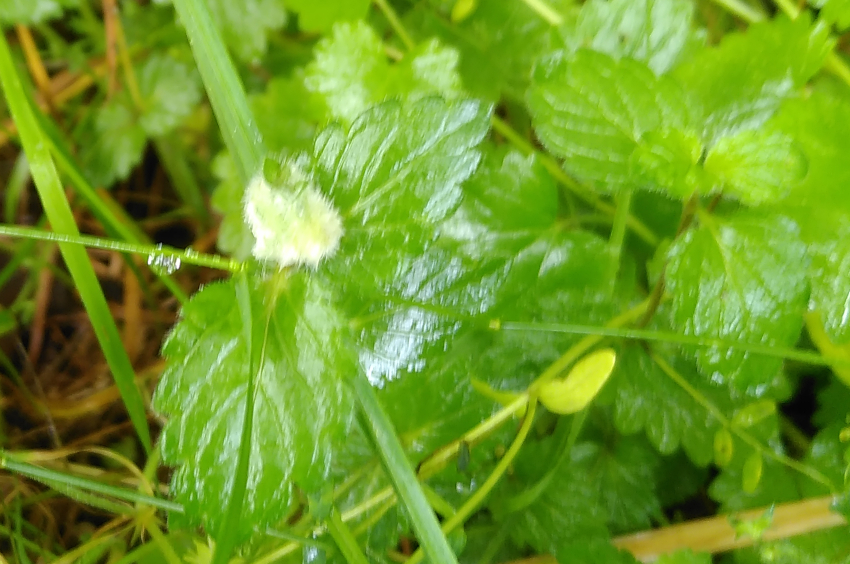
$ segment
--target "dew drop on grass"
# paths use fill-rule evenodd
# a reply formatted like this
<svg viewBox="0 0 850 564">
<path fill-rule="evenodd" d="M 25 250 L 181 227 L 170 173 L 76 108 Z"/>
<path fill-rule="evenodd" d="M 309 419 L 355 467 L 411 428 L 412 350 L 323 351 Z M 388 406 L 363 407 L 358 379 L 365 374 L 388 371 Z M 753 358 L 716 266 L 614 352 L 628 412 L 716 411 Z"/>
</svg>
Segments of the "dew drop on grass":
<svg viewBox="0 0 850 564">
<path fill-rule="evenodd" d="M 153 253 L 148 256 L 147 264 L 154 273 L 161 276 L 164 275 L 170 275 L 177 271 L 181 266 L 181 260 L 179 257 L 167 255 L 159 253 Z"/>
</svg>

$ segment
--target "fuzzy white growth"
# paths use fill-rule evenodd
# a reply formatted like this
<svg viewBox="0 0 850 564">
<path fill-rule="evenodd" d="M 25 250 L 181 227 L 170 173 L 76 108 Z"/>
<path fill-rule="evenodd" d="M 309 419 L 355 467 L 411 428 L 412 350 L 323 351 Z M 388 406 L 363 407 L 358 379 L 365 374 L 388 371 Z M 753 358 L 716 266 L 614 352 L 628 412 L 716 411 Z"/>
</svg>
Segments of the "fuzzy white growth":
<svg viewBox="0 0 850 564">
<path fill-rule="evenodd" d="M 316 267 L 323 258 L 334 255 L 343 232 L 341 219 L 335 208 L 317 189 L 312 180 L 294 163 L 288 163 L 287 177 L 281 186 L 269 185 L 261 171 L 252 179 L 246 188 L 243 202 L 245 218 L 256 240 L 252 252 L 256 259 L 273 261 L 283 267 L 301 264 Z"/>
</svg>

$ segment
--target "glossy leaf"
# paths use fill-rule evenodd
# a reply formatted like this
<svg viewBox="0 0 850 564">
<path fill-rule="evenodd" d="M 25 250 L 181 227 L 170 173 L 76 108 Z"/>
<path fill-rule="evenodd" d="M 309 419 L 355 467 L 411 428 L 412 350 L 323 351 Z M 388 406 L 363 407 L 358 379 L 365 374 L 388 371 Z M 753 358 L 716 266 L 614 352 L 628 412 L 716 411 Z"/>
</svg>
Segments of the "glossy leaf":
<svg viewBox="0 0 850 564">
<path fill-rule="evenodd" d="M 406 103 L 389 102 L 375 107 L 361 116 L 347 132 L 342 126 L 329 126 L 317 137 L 314 150 L 317 182 L 329 196 L 343 218 L 344 234 L 336 260 L 329 261 L 328 266 L 337 278 L 370 295 L 398 292 L 409 300 L 417 290 L 403 280 L 406 272 L 413 273 L 416 261 L 429 247 L 435 235 L 438 223 L 458 207 L 461 197 L 460 184 L 469 177 L 479 164 L 480 155 L 477 147 L 489 128 L 489 108 L 476 102 L 468 101 L 447 102 L 437 98 L 428 98 Z M 421 285 L 427 283 L 428 275 L 419 266 Z"/>
<path fill-rule="evenodd" d="M 692 30 L 694 4 L 687 0 L 593 0 L 583 4 L 575 25 L 564 25 L 559 31 L 566 46 L 573 49 L 584 47 L 608 54 L 616 58 L 628 57 L 645 63 L 655 73 L 659 75 L 669 70 L 680 58 L 682 54 L 700 46 L 703 38 Z"/>
<path fill-rule="evenodd" d="M 671 73 L 691 94 L 695 107 L 700 108 L 706 117 L 701 136 L 709 144 L 743 129 L 756 129 L 774 114 L 784 100 L 792 96 L 822 65 L 832 45 L 827 27 L 812 24 L 805 14 L 793 21 L 781 16 L 776 19 L 751 25 L 745 32 L 727 34 L 717 48 L 700 50 Z"/>
<path fill-rule="evenodd" d="M 349 123 L 371 106 L 388 98 L 419 99 L 429 95 L 441 95 L 445 97 L 457 97 L 460 93 L 460 81 L 456 71 L 458 56 L 454 50 L 443 46 L 435 40 L 420 45 L 400 62 L 394 65 L 388 63 L 381 38 L 363 21 L 351 24 L 341 24 L 335 27 L 332 36 L 321 41 L 315 50 L 315 61 L 309 65 L 306 72 L 305 83 L 309 90 L 322 96 L 330 110 L 331 116 Z"/>
<path fill-rule="evenodd" d="M 700 227 L 687 232 L 671 246 L 668 254 L 667 287 L 673 299 L 671 324 L 689 335 L 779 346 L 792 347 L 799 336 L 802 325 L 802 316 L 808 296 L 805 247 L 799 239 L 797 225 L 785 218 L 740 214 L 728 219 L 705 216 Z M 759 393 L 781 368 L 781 360 L 756 356 L 740 350 L 716 347 L 699 348 L 695 354 L 703 375 L 715 381 L 728 381 L 740 389 Z"/>
<path fill-rule="evenodd" d="M 790 137 L 780 134 L 763 131 L 744 130 L 731 136 L 723 137 L 711 148 L 705 160 L 705 170 L 720 181 L 722 192 L 750 205 L 775 202 L 788 193 L 794 184 L 800 181 L 805 176 L 807 167 L 804 157 L 796 147 Z"/>
<path fill-rule="evenodd" d="M 565 168 L 582 180 L 605 192 L 633 185 L 629 169 L 629 158 L 646 132 L 654 130 L 686 130 L 692 120 L 684 94 L 678 84 L 664 77 L 658 77 L 643 63 L 630 59 L 616 60 L 605 54 L 583 49 L 570 56 L 560 51 L 541 60 L 535 70 L 527 101 L 537 135 L 549 151 L 565 159 Z"/>
<path fill-rule="evenodd" d="M 250 296 L 254 325 L 251 330 L 261 355 L 256 358 L 257 374 L 247 374 L 247 355 L 233 281 L 213 283 L 197 293 L 182 311 L 181 318 L 164 344 L 163 353 L 168 363 L 154 397 L 153 408 L 169 418 L 160 439 L 164 463 L 177 466 L 171 482 L 171 494 L 184 506 L 186 515 L 171 515 L 176 525 L 202 525 L 215 536 L 223 518 L 222 510 L 230 496 L 240 442 L 248 379 L 254 377 L 256 390 L 253 434 L 251 440 L 248 485 L 238 539 L 247 540 L 254 527 L 271 525 L 283 519 L 290 509 L 292 486 L 315 492 L 321 486 L 329 468 L 334 445 L 343 441 L 353 410 L 345 380 L 357 366 L 348 339 L 347 326 L 333 306 L 327 283 L 317 276 L 279 274 L 267 279 L 255 277 L 251 280 Z"/>
<path fill-rule="evenodd" d="M 634 183 L 642 188 L 656 191 L 680 199 L 685 200 L 695 193 L 705 193 L 713 190 L 713 179 L 705 172 L 700 163 L 703 151 L 703 147 L 696 133 L 675 130 L 652 130 L 642 136 L 641 141 L 629 158 L 629 172 Z"/>
<path fill-rule="evenodd" d="M 819 316 L 828 335 L 837 343 L 846 343 L 850 338 L 850 236 L 850 202 L 846 188 L 850 180 L 850 172 L 846 166 L 848 151 L 846 140 L 850 132 L 850 103 L 824 91 L 816 91 L 809 100 L 789 102 L 777 117 L 775 124 L 785 133 L 794 137 L 809 163 L 807 178 L 793 188 L 781 205 L 781 210 L 795 219 L 801 227 L 801 236 L 808 245 L 808 253 L 811 258 L 809 277 L 812 288 L 810 306 Z"/>
<path fill-rule="evenodd" d="M 495 102 L 504 94 L 513 99 L 520 100 L 528 84 L 533 65 L 540 53 L 549 47 L 549 37 L 551 26 L 524 2 L 499 2 L 479 1 L 475 11 L 456 26 L 449 27 L 445 23 L 456 3 L 446 3 L 444 13 L 436 13 L 424 3 L 416 4 L 406 16 L 405 20 L 411 32 L 416 32 L 417 37 L 438 37 L 443 44 L 453 46 L 460 54 L 458 70 L 466 90 L 476 97 Z M 572 7 L 571 0 L 553 0 L 547 3 L 555 9 L 565 10 Z"/>
</svg>

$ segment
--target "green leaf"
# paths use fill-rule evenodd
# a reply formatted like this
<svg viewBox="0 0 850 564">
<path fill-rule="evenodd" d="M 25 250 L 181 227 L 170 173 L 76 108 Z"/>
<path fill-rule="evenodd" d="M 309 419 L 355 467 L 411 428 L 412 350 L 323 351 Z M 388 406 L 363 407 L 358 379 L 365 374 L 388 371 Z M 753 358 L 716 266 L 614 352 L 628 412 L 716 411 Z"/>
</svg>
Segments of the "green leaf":
<svg viewBox="0 0 850 564">
<path fill-rule="evenodd" d="M 328 195 L 343 218 L 344 233 L 336 257 L 327 262 L 328 268 L 338 280 L 354 281 L 349 285 L 371 296 L 409 292 L 403 275 L 430 246 L 439 223 L 458 207 L 461 197 L 460 184 L 469 177 L 478 165 L 480 156 L 477 146 L 489 129 L 489 107 L 473 101 L 445 101 L 436 97 L 406 103 L 390 102 L 379 105 L 363 114 L 347 131 L 339 125 L 330 126 L 317 136 L 314 149 L 316 182 Z M 422 282 L 428 281 L 425 270 Z"/>
<path fill-rule="evenodd" d="M 254 323 L 250 330 L 262 355 L 257 361 L 258 374 L 249 374 L 245 339 L 233 281 L 215 283 L 202 288 L 183 309 L 180 320 L 162 347 L 167 364 L 153 399 L 152 407 L 169 418 L 160 440 L 164 463 L 177 466 L 171 482 L 171 493 L 185 507 L 185 515 L 172 515 L 175 525 L 201 525 L 214 534 L 222 524 L 223 510 L 233 488 L 249 378 L 256 378 L 254 425 L 251 444 L 247 492 L 237 538 L 244 542 L 255 528 L 279 522 L 289 512 L 293 484 L 308 492 L 320 489 L 329 469 L 335 445 L 344 441 L 353 409 L 345 379 L 357 369 L 353 350 L 348 344 L 348 327 L 335 309 L 326 281 L 316 275 L 280 273 L 267 279 L 254 277 L 249 281 Z"/>
<path fill-rule="evenodd" d="M 212 172 L 219 181 L 214 191 L 210 202 L 213 209 L 223 215 L 219 230 L 217 241 L 217 246 L 219 250 L 230 255 L 239 260 L 244 260 L 250 257 L 254 242 L 254 237 L 243 218 L 243 205 L 242 200 L 245 188 L 241 181 L 240 177 L 232 158 L 226 151 L 218 154 L 213 161 L 211 166 Z"/>
<path fill-rule="evenodd" d="M 577 461 L 586 460 L 598 453 L 598 446 L 591 442 L 575 446 L 554 474 L 546 488 L 539 492 L 531 504 L 519 511 L 507 514 L 511 524 L 510 535 L 519 546 L 529 545 L 538 552 L 553 554 L 562 547 L 572 542 L 594 539 L 606 540 L 608 536 L 605 508 L 600 505 L 595 495 L 600 486 L 583 473 L 584 468 L 572 463 L 573 459 Z M 492 504 L 494 513 L 499 520 L 505 518 L 500 511 L 499 502 L 507 493 L 519 494 L 532 487 L 550 469 L 539 462 L 553 459 L 556 441 L 549 439 L 543 441 L 525 444 L 515 463 L 514 473 L 504 479 L 501 496 L 495 496 Z"/>
<path fill-rule="evenodd" d="M 82 145 L 80 158 L 88 179 L 92 185 L 100 187 L 109 187 L 117 180 L 125 180 L 132 170 L 141 160 L 147 140 L 147 136 L 139 121 L 131 102 L 126 94 L 120 94 L 95 111 L 92 130 L 88 134 L 88 142 Z"/>
<path fill-rule="evenodd" d="M 205 4 L 222 35 L 223 40 L 236 57 L 245 62 L 254 62 L 266 53 L 268 46 L 268 38 L 274 32 L 282 28 L 287 20 L 285 8 L 286 3 L 282 0 L 245 0 L 235 3 L 228 0 L 208 0 Z M 154 0 L 160 3 L 166 3 L 174 0 Z"/>
<path fill-rule="evenodd" d="M 709 152 L 705 160 L 704 169 L 719 180 L 724 194 L 732 196 L 749 205 L 756 205 L 775 202 L 789 192 L 793 185 L 801 180 L 805 176 L 807 167 L 805 159 L 800 151 L 796 149 L 792 138 L 780 133 L 766 131 L 745 130 L 719 139 Z"/>
<path fill-rule="evenodd" d="M 704 41 L 702 35 L 695 33 L 692 28 L 694 5 L 690 0 L 593 0 L 583 4 L 575 23 L 562 26 L 559 31 L 563 43 L 573 51 L 583 47 L 605 53 L 615 58 L 627 57 L 646 63 L 651 70 L 660 76 L 675 65 L 682 54 L 700 46 Z"/>
<path fill-rule="evenodd" d="M 369 0 L 325 0 L 321 2 L 314 2 L 310 0 L 288 0 L 285 5 L 290 9 L 298 13 L 298 25 L 301 30 L 309 32 L 322 32 L 330 30 L 334 23 L 342 21 L 358 20 L 366 16 L 370 4 Z"/>
<path fill-rule="evenodd" d="M 643 135 L 640 143 L 629 158 L 629 171 L 635 183 L 644 189 L 653 190 L 682 199 L 686 199 L 695 193 L 709 192 L 713 187 L 712 180 L 699 163 L 704 149 L 695 133 L 675 130 L 652 130 Z"/>
<path fill-rule="evenodd" d="M 805 246 L 799 238 L 797 225 L 784 217 L 740 214 L 724 219 L 702 214 L 700 227 L 688 231 L 670 247 L 666 274 L 667 288 L 672 297 L 671 323 L 688 335 L 788 347 L 793 346 L 799 336 L 808 295 Z M 781 367 L 781 359 L 761 357 L 739 350 L 707 347 L 694 352 L 703 375 L 714 381 L 728 381 L 740 389 L 754 392 L 771 381 Z"/>
<path fill-rule="evenodd" d="M 435 94 L 450 98 L 458 95 L 461 90 L 459 78 L 456 71 L 458 56 L 456 50 L 441 46 L 436 39 L 420 45 L 399 63 L 392 65 L 388 63 L 382 41 L 371 27 L 363 22 L 335 26 L 332 36 L 321 41 L 315 49 L 315 61 L 307 66 L 305 83 L 309 91 L 320 94 L 326 102 L 333 117 L 349 123 L 371 106 L 389 98 L 416 99 Z"/>
<path fill-rule="evenodd" d="M 484 261 L 494 258 L 509 259 L 516 257 L 517 253 L 552 228 L 557 218 L 558 206 L 558 191 L 554 180 L 534 155 L 525 156 L 516 151 L 495 148 L 487 144 L 481 166 L 464 186 L 464 199 L 457 213 L 449 221 L 442 231 L 449 237 L 461 243 L 465 254 L 474 259 Z"/>
<path fill-rule="evenodd" d="M 21 24 L 25 25 L 38 24 L 61 16 L 64 9 L 79 6 L 79 0 L 3 0 L 2 7 L 0 11 L 0 23 L 7 24 Z"/>
<path fill-rule="evenodd" d="M 850 3 L 846 0 L 816 0 L 810 3 L 815 4 L 820 10 L 819 16 L 822 21 L 834 25 L 839 31 L 843 31 L 850 27 Z"/>
<path fill-rule="evenodd" d="M 474 96 L 494 102 L 498 101 L 504 92 L 515 100 L 521 100 L 528 84 L 532 67 L 539 54 L 548 47 L 548 38 L 551 26 L 523 2 L 480 1 L 474 12 L 462 22 L 456 25 L 449 25 L 447 21 L 453 2 L 445 7 L 445 14 L 437 13 L 424 3 L 420 3 L 405 16 L 405 25 L 418 37 L 438 37 L 444 44 L 453 46 L 460 54 L 459 72 L 465 88 Z M 557 8 L 572 7 L 571 0 L 556 0 L 547 2 Z"/>
<path fill-rule="evenodd" d="M 850 240 L 850 205 L 847 188 L 850 183 L 850 169 L 845 165 L 850 155 L 846 141 L 850 135 L 850 102 L 817 89 L 810 99 L 790 101 L 777 116 L 774 123 L 780 130 L 793 137 L 809 163 L 808 172 L 803 181 L 794 186 L 780 206 L 781 211 L 794 218 L 800 226 L 802 239 L 809 245 L 811 294 L 810 308 L 818 313 L 829 336 L 837 343 L 846 343 L 850 338 Z"/>
<path fill-rule="evenodd" d="M 783 101 L 792 96 L 812 76 L 819 70 L 832 47 L 833 41 L 829 39 L 829 28 L 821 25 L 813 26 L 805 13 L 792 22 L 782 15 L 771 21 L 752 24 L 745 32 L 726 35 L 718 47 L 702 50 L 676 68 L 672 74 L 692 95 L 695 106 L 701 108 L 705 116 L 702 137 L 709 144 L 743 129 L 756 129 L 771 117 Z"/>
<path fill-rule="evenodd" d="M 194 110 L 200 99 L 201 92 L 197 76 L 192 68 L 176 59 L 162 55 L 153 55 L 145 61 L 138 73 L 139 89 L 142 96 L 142 113 L 138 123 L 150 137 L 162 135 L 171 131 Z"/>
<path fill-rule="evenodd" d="M 708 491 L 710 497 L 721 504 L 720 512 L 732 512 L 800 499 L 803 494 L 803 485 L 810 480 L 772 458 L 754 450 L 752 446 L 735 437 L 732 461 L 721 470 L 720 474 L 710 485 Z M 779 454 L 785 454 L 780 436 L 778 415 L 774 414 L 748 429 L 748 433 L 769 449 Z M 748 480 L 753 488 L 745 489 L 745 484 Z M 753 471 L 757 471 L 759 475 L 756 481 Z"/>
<path fill-rule="evenodd" d="M 620 431 L 627 434 L 634 433 L 642 429 L 653 446 L 662 454 L 670 454 L 681 448 L 696 465 L 705 466 L 712 462 L 714 437 L 720 426 L 718 421 L 688 393 L 664 373 L 640 346 L 625 346 L 620 351 L 611 384 L 616 390 L 614 409 L 614 423 Z M 681 375 L 688 379 L 689 384 L 716 402 L 729 403 L 726 390 L 701 379 L 694 369 L 681 360 L 674 365 Z"/>
<path fill-rule="evenodd" d="M 321 97 L 307 90 L 303 71 L 299 69 L 290 78 L 275 77 L 268 82 L 264 91 L 250 99 L 251 109 L 268 148 L 271 152 L 303 150 L 307 150 L 311 147 L 317 126 L 325 121 L 328 111 Z"/>
<path fill-rule="evenodd" d="M 581 50 L 568 57 L 562 52 L 545 57 L 535 69 L 527 101 L 537 135 L 546 147 L 556 155 L 565 159 L 565 168 L 581 180 L 589 183 L 598 190 L 607 191 L 633 186 L 634 182 L 630 173 L 629 159 L 645 133 L 654 130 L 686 130 L 692 121 L 683 92 L 676 83 L 665 77 L 658 77 L 643 63 L 629 59 L 615 60 L 607 55 L 587 50 Z"/>
</svg>

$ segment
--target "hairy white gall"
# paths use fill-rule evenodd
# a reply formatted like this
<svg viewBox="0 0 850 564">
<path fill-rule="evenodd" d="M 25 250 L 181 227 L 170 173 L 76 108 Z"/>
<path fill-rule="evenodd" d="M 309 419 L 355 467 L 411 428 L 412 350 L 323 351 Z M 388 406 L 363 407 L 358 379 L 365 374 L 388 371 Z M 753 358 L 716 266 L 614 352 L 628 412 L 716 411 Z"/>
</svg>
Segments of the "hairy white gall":
<svg viewBox="0 0 850 564">
<path fill-rule="evenodd" d="M 321 260 L 336 253 L 343 232 L 342 221 L 337 211 L 324 195 L 320 193 L 313 181 L 295 162 L 283 163 L 279 183 L 271 185 L 261 171 L 249 182 L 244 195 L 244 217 L 256 240 L 252 252 L 256 259 L 276 262 L 281 268 L 296 265 L 317 266 Z"/>
</svg>

